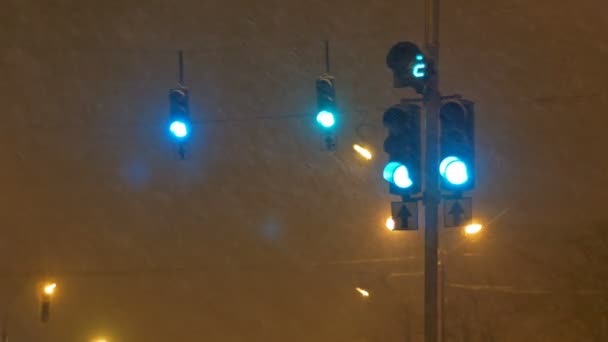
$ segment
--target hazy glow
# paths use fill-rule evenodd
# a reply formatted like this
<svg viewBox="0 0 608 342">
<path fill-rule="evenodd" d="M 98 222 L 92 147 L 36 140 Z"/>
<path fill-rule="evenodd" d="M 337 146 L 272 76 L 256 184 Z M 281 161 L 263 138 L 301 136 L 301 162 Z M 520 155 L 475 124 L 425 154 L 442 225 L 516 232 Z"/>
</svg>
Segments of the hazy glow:
<svg viewBox="0 0 608 342">
<path fill-rule="evenodd" d="M 371 160 L 372 158 L 372 152 L 367 149 L 357 144 L 353 144 L 353 149 L 363 157 L 368 160 Z"/>
<path fill-rule="evenodd" d="M 175 137 L 180 138 L 185 138 L 188 134 L 188 128 L 186 124 L 182 121 L 177 120 L 172 122 L 169 128 L 171 132 Z"/>
<path fill-rule="evenodd" d="M 478 233 L 482 230 L 483 226 L 480 224 L 470 224 L 465 227 L 465 234 L 468 235 L 474 235 Z"/>
<path fill-rule="evenodd" d="M 317 115 L 316 119 L 319 124 L 326 128 L 331 128 L 335 123 L 335 118 L 333 114 L 333 113 L 324 110 L 320 112 Z"/>
<path fill-rule="evenodd" d="M 358 292 L 364 297 L 369 297 L 369 292 L 361 288 L 357 287 L 356 290 Z"/>
<path fill-rule="evenodd" d="M 391 217 L 389 217 L 386 221 L 386 228 L 391 231 L 393 231 L 395 228 L 395 222 L 393 218 Z"/>
<path fill-rule="evenodd" d="M 44 293 L 48 295 L 52 295 L 54 292 L 56 288 L 56 284 L 54 283 L 49 283 L 51 284 L 46 284 L 44 287 Z"/>
</svg>

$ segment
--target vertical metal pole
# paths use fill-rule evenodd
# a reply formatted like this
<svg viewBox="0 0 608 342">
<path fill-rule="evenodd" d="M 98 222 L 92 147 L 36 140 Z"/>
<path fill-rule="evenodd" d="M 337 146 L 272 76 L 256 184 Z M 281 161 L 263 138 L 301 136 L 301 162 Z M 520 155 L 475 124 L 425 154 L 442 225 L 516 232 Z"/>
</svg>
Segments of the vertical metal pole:
<svg viewBox="0 0 608 342">
<path fill-rule="evenodd" d="M 435 62 L 437 65 L 438 61 L 439 37 L 439 16 L 440 0 L 425 0 L 425 42 L 426 48 L 430 56 Z"/>
<path fill-rule="evenodd" d="M 424 197 L 425 213 L 425 323 L 425 342 L 438 342 L 438 337 L 438 242 L 438 208 L 440 196 L 439 187 L 439 161 L 438 140 L 439 112 L 441 101 L 438 85 L 437 65 L 439 41 L 438 27 L 439 13 L 439 0 L 426 0 L 425 7 L 426 12 L 425 31 L 425 43 L 429 56 L 432 73 L 424 96 L 426 119 L 426 142 L 425 165 L 426 172 Z"/>
<path fill-rule="evenodd" d="M 440 311 L 440 342 L 446 342 L 446 328 L 447 306 L 446 285 L 446 266 L 442 259 L 439 261 L 440 293 L 440 299 L 441 297 L 440 306 L 441 310 Z M 440 258 L 443 259 L 443 256 Z"/>
<path fill-rule="evenodd" d="M 1 337 L 1 342 L 8 342 L 7 325 L 7 320 L 6 315 L 3 320 L 2 330 Z"/>
<path fill-rule="evenodd" d="M 180 49 L 180 51 L 178 51 L 178 64 L 179 72 L 179 84 L 182 85 L 184 84 L 184 79 L 183 60 L 183 53 Z"/>
<path fill-rule="evenodd" d="M 329 44 L 329 40 L 325 40 L 325 59 L 326 73 L 329 74 L 330 72 L 330 55 Z"/>
</svg>

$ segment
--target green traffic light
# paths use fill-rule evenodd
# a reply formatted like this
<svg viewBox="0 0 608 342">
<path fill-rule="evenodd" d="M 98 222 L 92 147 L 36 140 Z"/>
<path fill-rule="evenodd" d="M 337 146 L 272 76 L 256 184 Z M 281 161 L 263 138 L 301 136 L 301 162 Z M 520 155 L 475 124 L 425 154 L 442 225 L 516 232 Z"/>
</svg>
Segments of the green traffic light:
<svg viewBox="0 0 608 342">
<path fill-rule="evenodd" d="M 316 121 L 321 125 L 326 128 L 330 128 L 334 126 L 335 124 L 335 118 L 334 114 L 328 111 L 324 110 L 322 111 L 321 111 L 317 114 Z"/>
<path fill-rule="evenodd" d="M 450 156 L 443 159 L 440 164 L 440 175 L 453 185 L 462 185 L 466 183 L 469 179 L 468 171 L 466 164 L 459 158 L 454 156 Z"/>
</svg>

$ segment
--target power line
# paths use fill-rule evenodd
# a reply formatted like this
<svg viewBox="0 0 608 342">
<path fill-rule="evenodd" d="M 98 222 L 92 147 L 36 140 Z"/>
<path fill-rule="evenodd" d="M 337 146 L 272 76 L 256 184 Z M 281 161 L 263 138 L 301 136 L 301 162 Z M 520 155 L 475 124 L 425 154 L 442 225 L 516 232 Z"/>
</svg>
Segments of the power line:
<svg viewBox="0 0 608 342">
<path fill-rule="evenodd" d="M 34 128 L 53 128 L 60 127 L 66 129 L 74 127 L 88 127 L 103 128 L 126 127 L 139 127 L 156 126 L 161 127 L 165 121 L 163 120 L 152 120 L 136 122 L 108 122 L 104 125 L 99 125 L 99 121 L 93 124 L 81 120 L 80 122 L 72 121 L 73 122 L 67 121 L 52 123 L 44 122 L 31 122 L 23 124 L 27 127 Z M 199 126 L 230 123 L 243 123 L 273 120 L 285 120 L 303 118 L 313 118 L 315 114 L 309 113 L 295 113 L 297 114 L 279 115 L 265 115 L 249 117 L 235 117 L 212 119 L 192 120 L 191 124 L 195 126 Z M 369 114 L 370 112 L 366 110 L 355 110 L 354 113 L 365 115 Z"/>
</svg>

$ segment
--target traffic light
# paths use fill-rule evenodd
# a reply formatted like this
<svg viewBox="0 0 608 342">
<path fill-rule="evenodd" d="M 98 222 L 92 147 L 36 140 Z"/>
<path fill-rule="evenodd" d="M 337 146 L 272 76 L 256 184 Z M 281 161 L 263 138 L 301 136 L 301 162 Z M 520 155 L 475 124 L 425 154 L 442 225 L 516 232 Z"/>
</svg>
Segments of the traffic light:
<svg viewBox="0 0 608 342">
<path fill-rule="evenodd" d="M 331 150 L 335 149 L 336 145 L 335 130 L 337 122 L 337 118 L 335 98 L 334 78 L 327 74 L 323 74 L 316 80 L 317 104 L 316 122 L 321 128 L 323 138 L 323 142 L 325 149 Z"/>
<path fill-rule="evenodd" d="M 458 192 L 468 191 L 473 189 L 475 185 L 475 178 L 474 161 L 475 157 L 474 130 L 474 106 L 473 102 L 465 100 L 451 100 L 442 104 L 440 111 L 441 134 L 440 137 L 440 165 L 441 185 L 442 189 L 449 191 Z"/>
<path fill-rule="evenodd" d="M 390 183 L 390 193 L 392 194 L 404 196 L 420 192 L 421 186 L 421 164 L 420 107 L 413 104 L 397 105 L 390 108 L 384 113 L 383 120 L 385 126 L 388 130 L 389 134 L 384 143 L 384 150 L 389 156 L 389 161 L 383 171 L 383 178 Z"/>
<path fill-rule="evenodd" d="M 412 87 L 419 93 L 423 93 L 427 82 L 432 72 L 432 69 L 428 62 L 427 58 L 416 44 L 409 42 L 397 42 L 389 51 L 386 58 L 387 65 L 393 72 L 395 88 L 401 88 Z"/>
<path fill-rule="evenodd" d="M 188 137 L 190 133 L 190 124 L 188 98 L 188 89 L 180 85 L 176 88 L 171 89 L 169 93 L 170 107 L 170 117 L 169 130 L 173 138 L 179 142 L 185 141 Z"/>
</svg>

